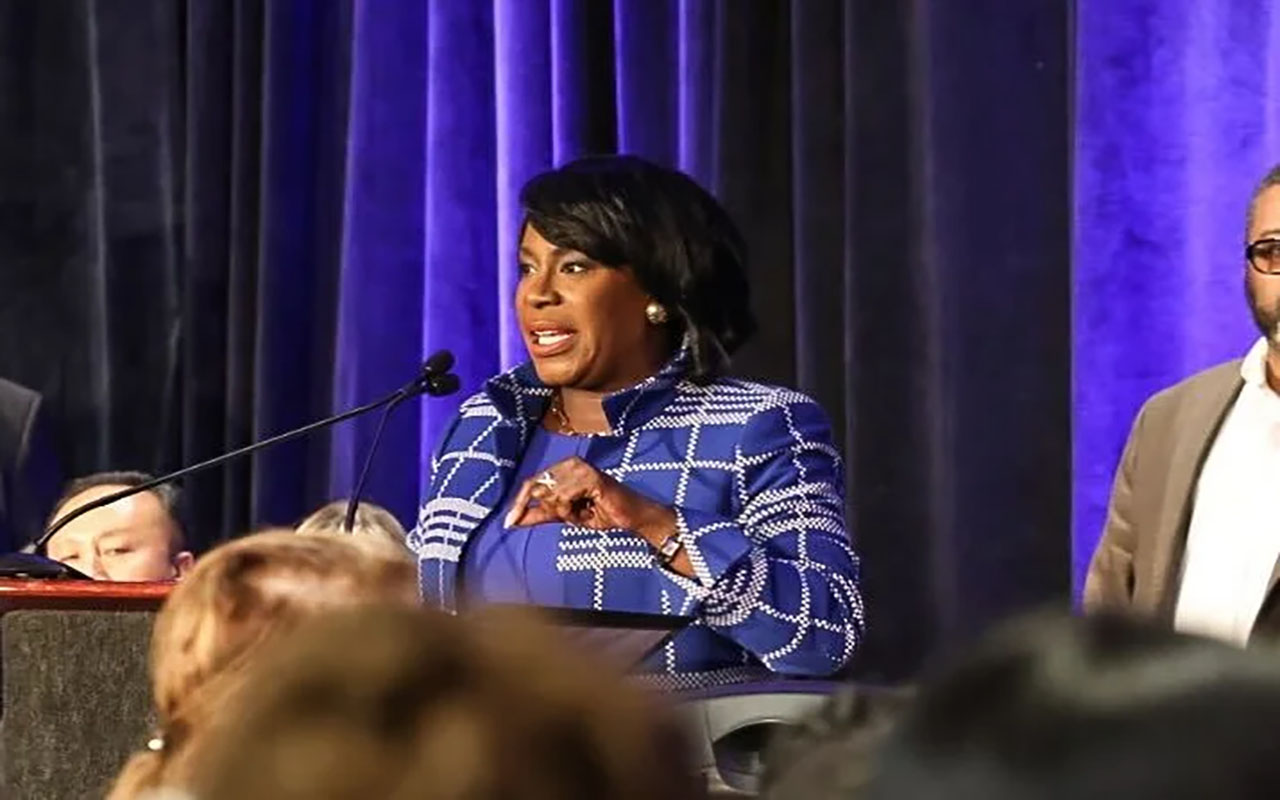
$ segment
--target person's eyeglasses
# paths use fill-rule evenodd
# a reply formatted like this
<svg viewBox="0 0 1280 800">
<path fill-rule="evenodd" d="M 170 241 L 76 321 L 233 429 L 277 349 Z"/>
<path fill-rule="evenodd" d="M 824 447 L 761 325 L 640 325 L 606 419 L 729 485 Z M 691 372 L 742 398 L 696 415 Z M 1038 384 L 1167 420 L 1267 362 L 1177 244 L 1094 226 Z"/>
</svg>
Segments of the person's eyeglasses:
<svg viewBox="0 0 1280 800">
<path fill-rule="evenodd" d="M 1280 275 L 1280 239 L 1272 238 L 1264 238 L 1247 245 L 1245 252 L 1248 262 L 1257 272 L 1267 275 Z"/>
</svg>

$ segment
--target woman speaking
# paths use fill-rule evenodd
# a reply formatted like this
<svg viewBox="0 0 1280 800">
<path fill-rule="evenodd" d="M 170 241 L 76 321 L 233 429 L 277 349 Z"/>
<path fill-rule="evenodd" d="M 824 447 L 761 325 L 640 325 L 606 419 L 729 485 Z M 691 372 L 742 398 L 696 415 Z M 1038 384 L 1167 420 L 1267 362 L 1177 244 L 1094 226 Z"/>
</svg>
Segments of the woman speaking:
<svg viewBox="0 0 1280 800">
<path fill-rule="evenodd" d="M 751 680 L 764 674 L 829 675 L 848 663 L 864 628 L 857 563 L 844 522 L 841 466 L 824 413 L 812 400 L 793 390 L 723 377 L 729 356 L 754 331 L 741 237 L 718 202 L 686 176 L 631 156 L 582 159 L 533 178 L 523 189 L 516 312 L 531 361 L 488 382 L 450 422 L 432 461 L 429 487 L 410 541 L 418 556 L 421 587 L 427 601 L 449 609 L 475 603 L 517 603 L 695 617 L 694 621 L 639 667 L 671 689 Z"/>
</svg>

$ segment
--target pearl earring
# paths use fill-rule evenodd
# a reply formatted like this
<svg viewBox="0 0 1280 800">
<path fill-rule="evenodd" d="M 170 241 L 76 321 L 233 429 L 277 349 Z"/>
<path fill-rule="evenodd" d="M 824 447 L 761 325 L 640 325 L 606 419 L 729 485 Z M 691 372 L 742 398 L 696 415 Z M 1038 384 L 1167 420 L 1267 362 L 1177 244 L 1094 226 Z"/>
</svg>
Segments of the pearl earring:
<svg viewBox="0 0 1280 800">
<path fill-rule="evenodd" d="M 662 304 L 655 301 L 649 303 L 645 309 L 645 315 L 648 321 L 655 326 L 665 324 L 669 318 L 667 310 Z"/>
</svg>

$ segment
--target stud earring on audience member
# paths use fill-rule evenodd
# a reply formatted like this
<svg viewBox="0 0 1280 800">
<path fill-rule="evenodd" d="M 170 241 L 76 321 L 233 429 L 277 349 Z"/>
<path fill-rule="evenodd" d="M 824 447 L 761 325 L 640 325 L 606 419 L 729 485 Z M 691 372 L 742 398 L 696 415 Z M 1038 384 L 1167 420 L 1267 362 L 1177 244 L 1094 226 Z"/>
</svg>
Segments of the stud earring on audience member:
<svg viewBox="0 0 1280 800">
<path fill-rule="evenodd" d="M 667 310 L 662 304 L 655 301 L 649 303 L 645 309 L 645 315 L 648 321 L 655 326 L 664 324 L 668 321 L 669 317 Z"/>
</svg>

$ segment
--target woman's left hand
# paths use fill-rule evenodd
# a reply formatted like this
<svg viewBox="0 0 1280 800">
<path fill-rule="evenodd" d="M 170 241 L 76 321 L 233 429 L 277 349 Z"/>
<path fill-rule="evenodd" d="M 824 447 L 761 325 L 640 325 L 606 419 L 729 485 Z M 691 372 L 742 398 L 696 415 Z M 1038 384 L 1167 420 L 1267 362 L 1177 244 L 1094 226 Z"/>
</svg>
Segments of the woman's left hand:
<svg viewBox="0 0 1280 800">
<path fill-rule="evenodd" d="M 557 521 L 592 529 L 623 529 L 633 531 L 649 540 L 649 534 L 666 536 L 675 531 L 675 514 L 654 501 L 635 492 L 580 458 L 574 457 L 557 463 L 538 475 L 526 480 L 520 488 L 505 520 L 507 527 L 527 526 Z"/>
</svg>

